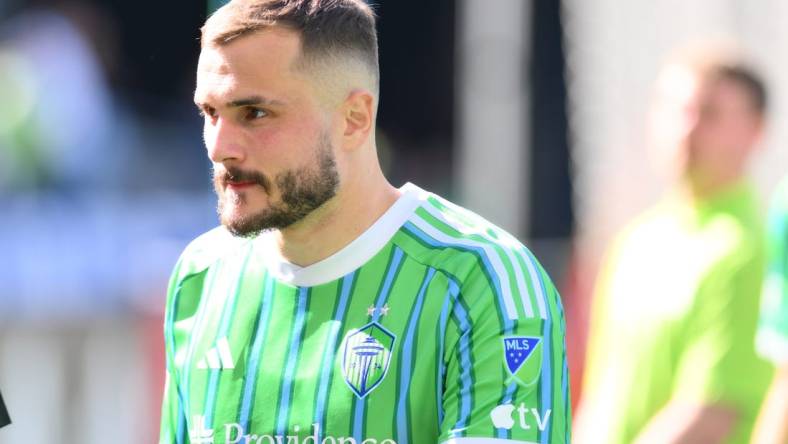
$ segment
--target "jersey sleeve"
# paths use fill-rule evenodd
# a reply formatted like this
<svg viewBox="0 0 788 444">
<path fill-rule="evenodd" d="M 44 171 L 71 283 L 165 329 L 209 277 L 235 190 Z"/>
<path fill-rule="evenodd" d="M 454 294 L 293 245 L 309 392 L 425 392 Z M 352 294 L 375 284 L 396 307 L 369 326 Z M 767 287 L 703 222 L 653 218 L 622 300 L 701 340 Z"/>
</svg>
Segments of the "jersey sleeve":
<svg viewBox="0 0 788 444">
<path fill-rule="evenodd" d="M 757 393 L 762 393 L 771 375 L 771 368 L 756 355 L 753 345 L 758 315 L 761 284 L 763 277 L 764 256 L 757 239 L 745 239 L 738 248 L 717 264 L 701 281 L 697 290 L 692 317 L 685 330 L 686 348 L 678 359 L 677 372 L 673 392 L 676 398 L 707 404 L 721 404 L 731 406 L 742 412 L 753 412 L 757 410 L 760 399 Z"/>
<path fill-rule="evenodd" d="M 186 247 L 175 265 L 168 286 L 165 311 L 164 334 L 167 368 L 166 369 L 166 385 L 163 395 L 160 429 L 160 444 L 189 444 L 189 412 L 184 406 L 182 389 L 179 385 L 179 375 L 175 364 L 176 344 L 181 344 L 186 340 L 185 333 L 176 331 L 176 321 L 192 317 L 198 306 L 199 298 L 190 297 L 190 289 L 200 288 L 207 269 L 222 256 L 248 243 L 248 240 L 237 240 L 221 226 L 198 237 Z"/>
<path fill-rule="evenodd" d="M 189 443 L 188 435 L 186 432 L 186 420 L 180 399 L 178 395 L 177 385 L 173 379 L 171 373 L 167 371 L 166 376 L 164 394 L 162 403 L 159 444 L 180 444 Z"/>
<path fill-rule="evenodd" d="M 788 366 L 788 187 L 787 185 L 776 201 L 769 222 L 769 239 L 768 243 L 769 259 L 766 277 L 763 290 L 761 311 L 756 340 L 757 348 L 760 355 L 780 366 Z"/>
<path fill-rule="evenodd" d="M 545 272 L 534 261 L 537 278 L 528 280 L 524 293 L 512 292 L 514 301 L 534 301 L 533 313 L 520 315 L 515 320 L 509 317 L 501 300 L 500 284 L 506 284 L 492 273 L 480 268 L 461 285 L 454 301 L 446 336 L 447 347 L 443 358 L 446 366 L 441 427 L 439 442 L 453 444 L 497 443 L 544 443 L 561 444 L 570 442 L 570 406 L 565 344 L 565 323 L 558 293 Z"/>
<path fill-rule="evenodd" d="M 174 270 L 168 287 L 165 314 L 164 333 L 166 360 L 166 366 L 165 385 L 163 395 L 161 411 L 159 444 L 189 444 L 189 439 L 185 414 L 178 386 L 177 377 L 173 363 L 173 344 L 174 334 L 173 329 L 174 311 L 176 306 L 177 288 L 179 280 L 179 271 L 181 267 L 182 260 L 180 260 Z"/>
</svg>

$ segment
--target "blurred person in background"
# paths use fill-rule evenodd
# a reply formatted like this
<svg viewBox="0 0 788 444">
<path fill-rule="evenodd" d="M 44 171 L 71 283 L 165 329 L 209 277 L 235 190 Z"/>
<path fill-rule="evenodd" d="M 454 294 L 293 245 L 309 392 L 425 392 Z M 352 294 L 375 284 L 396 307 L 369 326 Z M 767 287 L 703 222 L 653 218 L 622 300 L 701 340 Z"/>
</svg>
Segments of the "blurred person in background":
<svg viewBox="0 0 788 444">
<path fill-rule="evenodd" d="M 158 409 L 148 407 L 155 386 L 157 400 L 161 389 L 149 372 L 156 364 L 151 362 L 146 340 L 157 331 L 146 323 L 159 316 L 161 286 L 167 282 L 167 268 L 193 234 L 209 227 L 210 211 L 205 211 L 209 188 L 186 192 L 188 186 L 163 188 L 162 183 L 181 184 L 184 144 L 192 152 L 199 143 L 191 126 L 164 115 L 163 107 L 174 117 L 181 110 L 195 121 L 191 107 L 170 108 L 164 97 L 150 97 L 142 114 L 134 104 L 144 95 L 136 85 L 124 89 L 114 74 L 132 77 L 146 69 L 131 62 L 131 47 L 147 48 L 135 36 L 133 45 L 123 44 L 123 25 L 117 21 L 117 3 L 76 0 L 34 1 L 23 0 L 8 6 L 9 16 L 0 14 L 0 244 L 0 384 L 15 423 L 0 432 L 0 443 L 35 442 L 83 443 L 106 442 L 110 431 L 116 444 L 154 441 L 146 435 L 158 429 Z M 120 17 L 121 21 L 138 27 L 133 18 Z M 155 63 L 157 72 L 166 69 L 167 64 Z M 154 27 L 146 27 L 146 35 L 157 34 Z M 176 155 L 180 168 L 172 168 Z"/>
<path fill-rule="evenodd" d="M 581 444 L 676 443 L 747 443 L 772 369 L 755 355 L 754 342 L 765 253 L 756 194 L 745 176 L 746 165 L 763 135 L 767 93 L 758 75 L 735 52 L 706 46 L 683 52 L 665 67 L 658 78 L 651 139 L 657 151 L 677 175 L 669 192 L 659 203 L 632 222 L 616 240 L 598 280 L 592 306 L 586 372 L 576 420 L 576 442 Z"/>
<path fill-rule="evenodd" d="M 28 10 L 13 17 L 0 26 L 0 97 L 0 111 L 0 192 L 32 192 L 49 191 L 70 192 L 99 188 L 118 187 L 118 177 L 124 172 L 131 147 L 118 135 L 128 133 L 127 124 L 119 119 L 117 106 L 105 72 L 111 67 L 111 58 L 100 56 L 111 51 L 98 52 L 99 48 L 114 40 L 110 27 L 93 30 L 108 21 L 100 8 L 76 2 L 63 2 L 56 7 L 44 7 Z M 105 155 L 111 147 L 111 156 Z"/>
<path fill-rule="evenodd" d="M 760 321 L 756 337 L 756 343 L 758 352 L 777 367 L 773 381 L 761 410 L 752 443 L 757 444 L 788 444 L 788 179 L 786 179 L 775 196 L 768 226 L 768 268 L 764 286 Z"/>
</svg>

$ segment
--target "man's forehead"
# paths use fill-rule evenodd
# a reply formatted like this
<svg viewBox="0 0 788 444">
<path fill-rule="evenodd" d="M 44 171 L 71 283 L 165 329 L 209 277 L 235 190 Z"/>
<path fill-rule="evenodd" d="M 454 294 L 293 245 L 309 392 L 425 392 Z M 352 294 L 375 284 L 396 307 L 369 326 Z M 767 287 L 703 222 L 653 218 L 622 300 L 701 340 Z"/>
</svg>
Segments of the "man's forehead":
<svg viewBox="0 0 788 444">
<path fill-rule="evenodd" d="M 195 102 L 199 103 L 207 100 L 207 95 L 224 95 L 238 84 L 237 75 L 227 59 L 223 56 L 222 52 L 210 49 L 205 49 L 201 52 L 198 64 L 197 77 L 197 83 L 195 93 Z"/>
<path fill-rule="evenodd" d="M 272 28 L 256 31 L 232 40 L 224 44 L 218 44 L 210 43 L 203 46 L 200 55 L 200 64 L 197 69 L 208 69 L 214 71 L 233 69 L 233 70 L 268 67 L 290 68 L 300 54 L 301 48 L 299 33 L 280 27 L 272 27 Z"/>
<path fill-rule="evenodd" d="M 200 54 L 197 72 L 197 88 L 195 92 L 195 101 L 208 95 L 226 94 L 229 90 L 240 88 L 253 88 L 257 85 L 273 86 L 293 79 L 292 66 L 300 51 L 300 44 L 296 32 L 271 29 L 241 37 L 223 45 L 205 45 Z"/>
<path fill-rule="evenodd" d="M 228 74 L 231 72 L 230 65 L 230 61 L 224 52 L 221 48 L 211 47 L 206 47 L 201 50 L 198 61 L 198 67 L 197 69 L 198 75 L 207 73 L 220 74 Z"/>
</svg>

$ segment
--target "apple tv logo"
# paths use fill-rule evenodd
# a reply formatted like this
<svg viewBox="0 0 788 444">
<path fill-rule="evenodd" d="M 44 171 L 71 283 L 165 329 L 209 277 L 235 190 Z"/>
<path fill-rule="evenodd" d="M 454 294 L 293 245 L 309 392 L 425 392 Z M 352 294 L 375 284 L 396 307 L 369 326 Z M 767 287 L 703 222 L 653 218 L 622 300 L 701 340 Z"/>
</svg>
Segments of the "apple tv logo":
<svg viewBox="0 0 788 444">
<path fill-rule="evenodd" d="M 509 430 L 513 427 L 515 422 L 512 418 L 512 412 L 515 410 L 514 405 L 510 404 L 505 404 L 503 405 L 499 405 L 492 410 L 490 414 L 494 427 L 499 428 L 504 428 Z"/>
<path fill-rule="evenodd" d="M 547 428 L 552 410 L 548 409 L 543 416 L 536 408 L 526 408 L 523 402 L 517 408 L 511 403 L 496 406 L 490 413 L 491 420 L 495 428 L 502 428 L 510 431 L 515 425 L 514 412 L 517 410 L 520 428 L 526 430 L 530 430 L 533 423 L 541 432 Z M 530 425 L 531 420 L 533 421 Z"/>
</svg>

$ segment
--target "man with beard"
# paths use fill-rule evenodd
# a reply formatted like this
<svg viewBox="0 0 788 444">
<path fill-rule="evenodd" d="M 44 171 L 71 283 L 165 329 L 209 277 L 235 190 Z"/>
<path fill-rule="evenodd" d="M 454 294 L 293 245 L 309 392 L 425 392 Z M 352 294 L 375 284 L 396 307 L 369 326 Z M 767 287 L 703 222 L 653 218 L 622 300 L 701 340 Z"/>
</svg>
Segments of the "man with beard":
<svg viewBox="0 0 788 444">
<path fill-rule="evenodd" d="M 582 397 L 577 416 L 577 444 L 714 443 L 747 443 L 772 369 L 755 354 L 754 341 L 765 258 L 763 233 L 756 194 L 746 179 L 745 169 L 762 135 L 766 109 L 766 91 L 760 78 L 732 51 L 724 48 L 702 47 L 687 50 L 666 66 L 659 77 L 654 114 L 654 142 L 676 175 L 673 186 L 661 202 L 636 219 L 617 240 L 601 274 L 594 297 Z"/>
<path fill-rule="evenodd" d="M 210 17 L 203 28 L 195 101 L 205 119 L 204 138 L 213 167 L 221 226 L 190 243 L 176 265 L 169 288 L 165 320 L 167 372 L 160 443 L 301 443 L 437 443 L 516 442 L 569 443 L 570 419 L 562 307 L 556 289 L 531 253 L 510 235 L 476 215 L 414 185 L 395 188 L 383 177 L 377 156 L 374 133 L 378 99 L 378 56 L 374 14 L 362 0 L 233 0 Z"/>
</svg>

